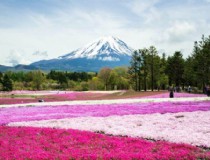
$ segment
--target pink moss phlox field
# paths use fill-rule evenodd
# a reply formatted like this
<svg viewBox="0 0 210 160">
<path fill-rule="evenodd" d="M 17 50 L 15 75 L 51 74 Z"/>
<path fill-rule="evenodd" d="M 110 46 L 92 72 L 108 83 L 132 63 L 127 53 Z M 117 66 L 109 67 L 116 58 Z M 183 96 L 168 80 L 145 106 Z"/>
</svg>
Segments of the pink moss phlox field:
<svg viewBox="0 0 210 160">
<path fill-rule="evenodd" d="M 0 105 L 5 104 L 18 104 L 27 103 L 38 102 L 39 99 L 43 99 L 46 102 L 66 101 L 73 100 L 82 100 L 93 99 L 97 99 L 106 95 L 111 94 L 109 93 L 103 93 L 85 92 L 67 91 L 11 91 L 13 92 L 9 92 L 3 93 L 1 94 L 8 97 L 0 97 Z M 19 95 L 20 96 L 28 96 L 26 97 L 14 97 Z"/>
<path fill-rule="evenodd" d="M 5 124 L 12 122 L 25 121 L 38 120 L 59 119 L 63 118 L 80 117 L 86 117 L 90 116 L 97 117 L 105 117 L 113 115 L 124 115 L 143 114 L 162 113 L 160 114 L 169 113 L 187 112 L 200 111 L 210 111 L 210 101 L 197 101 L 193 102 L 189 101 L 190 102 L 170 102 L 142 103 L 124 104 L 88 105 L 75 105 L 67 106 L 69 105 L 53 106 L 46 106 L 22 107 L 0 108 L 0 112 L 1 112 L 0 116 L 1 122 L 0 120 L 0 125 Z"/>
<path fill-rule="evenodd" d="M 111 94 L 108 92 L 104 92 L 100 93 L 96 92 L 86 92 L 66 91 L 13 91 L 11 92 L 2 92 L 2 95 L 7 95 L 7 97 L 0 97 L 0 105 L 5 104 L 18 104 L 31 103 L 38 102 L 39 99 L 43 99 L 46 102 L 67 101 L 76 100 L 89 100 L 93 99 L 97 100 L 102 99 L 106 97 L 106 95 Z M 174 93 L 174 97 L 177 98 L 202 97 L 206 97 L 206 95 L 200 94 L 179 93 Z M 139 98 L 146 98 L 144 99 L 153 98 L 169 98 L 169 94 L 167 93 L 161 93 L 163 94 L 159 94 L 151 96 L 143 96 L 145 97 L 140 96 Z M 28 97 L 11 97 L 12 95 L 26 96 Z M 138 95 L 137 97 L 133 97 L 134 99 L 138 98 Z"/>
<path fill-rule="evenodd" d="M 66 99 L 67 100 L 75 100 L 77 97 L 82 95 L 86 93 L 80 92 L 60 92 L 62 93 L 58 92 L 58 93 L 53 95 L 55 97 L 61 97 Z"/>
<path fill-rule="evenodd" d="M 46 102 L 64 101 L 65 101 L 78 99 L 76 98 L 79 97 L 83 97 L 84 93 L 80 92 L 67 92 L 61 91 L 54 92 L 40 91 L 12 91 L 10 94 L 10 96 L 14 93 L 16 94 L 14 95 L 24 95 L 31 96 L 37 94 L 36 97 L 30 98 L 31 97 L 4 97 L 0 98 L 0 105 L 3 104 L 18 104 L 27 103 L 38 102 L 39 99 L 43 99 Z M 85 94 L 86 96 L 88 95 L 86 94 Z"/>
<path fill-rule="evenodd" d="M 196 94 L 188 93 L 174 92 L 174 98 L 180 98 L 195 97 L 207 97 L 207 95 L 203 94 Z M 169 91 L 168 93 L 164 93 L 150 96 L 142 97 L 140 98 L 169 98 Z"/>
<path fill-rule="evenodd" d="M 5 104 L 21 104 L 30 103 L 34 103 L 38 102 L 39 99 L 43 99 L 46 102 L 51 102 L 60 101 L 64 101 L 69 100 L 64 97 L 57 97 L 59 96 L 54 97 L 50 96 L 52 97 L 48 96 L 40 96 L 42 97 L 32 98 L 7 98 L 9 97 L 0 98 L 0 105 Z"/>
<path fill-rule="evenodd" d="M 85 92 L 79 92 L 73 91 L 75 92 L 64 92 L 52 95 L 55 97 L 58 97 L 63 98 L 67 100 L 84 100 L 98 98 L 102 97 L 111 93 L 107 92 L 107 94 L 105 91 L 105 93 Z"/>
<path fill-rule="evenodd" d="M 10 98 L 6 97 L 8 98 L 3 97 L 5 98 L 0 98 L 0 105 L 3 104 L 19 104 L 26 103 L 37 102 L 37 100 L 32 98 Z"/>
<path fill-rule="evenodd" d="M 156 159 L 160 159 L 164 160 L 173 159 L 179 160 L 184 159 L 210 159 L 210 152 L 204 151 L 198 148 L 189 145 L 183 144 L 178 144 L 161 141 L 156 142 L 148 141 L 141 139 L 125 137 L 114 137 L 101 134 L 94 133 L 83 131 L 73 130 L 55 129 L 43 128 L 21 127 L 12 127 L 0 126 L 0 160 L 11 159 L 19 160 L 26 159 L 33 159 L 31 160 L 40 159 L 40 160 L 47 159 L 60 159 L 64 160 L 71 159 L 126 159 L 149 159 L 147 160 Z"/>
</svg>

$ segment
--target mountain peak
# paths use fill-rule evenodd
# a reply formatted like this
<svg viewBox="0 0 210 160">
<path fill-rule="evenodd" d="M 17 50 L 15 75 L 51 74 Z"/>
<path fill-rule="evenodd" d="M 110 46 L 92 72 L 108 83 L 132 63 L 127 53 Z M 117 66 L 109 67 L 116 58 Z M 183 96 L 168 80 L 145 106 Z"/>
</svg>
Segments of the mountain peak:
<svg viewBox="0 0 210 160">
<path fill-rule="evenodd" d="M 119 40 L 119 38 L 112 36 L 104 36 L 102 37 L 98 40 L 106 41 L 107 42 L 111 42 L 109 43 Z"/>
<path fill-rule="evenodd" d="M 111 36 L 106 36 L 89 44 L 70 53 L 63 56 L 60 56 L 59 59 L 73 59 L 80 58 L 93 59 L 97 59 L 103 61 L 120 61 L 120 57 L 123 56 L 131 56 L 133 49 L 127 46 L 127 44 L 121 40 L 115 37 Z"/>
<path fill-rule="evenodd" d="M 40 68 L 44 70 L 61 70 L 82 71 L 91 71 L 98 72 L 101 68 L 105 67 L 109 66 L 107 67 L 113 68 L 119 66 L 128 66 L 131 58 L 131 55 L 133 51 L 133 49 L 129 47 L 126 43 L 119 39 L 115 37 L 111 36 L 105 36 L 89 44 L 70 53 L 53 59 L 40 61 L 30 64 L 38 68 Z"/>
</svg>

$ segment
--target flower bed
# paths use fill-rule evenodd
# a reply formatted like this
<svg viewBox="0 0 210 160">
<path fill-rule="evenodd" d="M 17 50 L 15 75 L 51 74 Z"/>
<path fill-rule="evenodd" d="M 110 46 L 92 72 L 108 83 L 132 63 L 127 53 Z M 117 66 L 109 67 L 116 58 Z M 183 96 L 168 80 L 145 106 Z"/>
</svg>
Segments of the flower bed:
<svg viewBox="0 0 210 160">
<path fill-rule="evenodd" d="M 115 115 L 120 115 L 118 116 L 127 115 L 138 114 L 167 113 L 187 112 L 200 111 L 210 111 L 210 101 L 202 101 L 192 102 L 188 102 L 171 102 L 149 103 L 143 103 L 121 104 L 117 104 L 95 105 L 73 105 L 49 106 L 27 107 L 23 107 L 17 108 L 19 107 L 9 108 L 0 108 L 1 113 L 0 116 L 1 121 L 0 124 L 6 124 L 10 122 L 26 121 L 35 120 L 59 119 L 63 118 L 80 117 L 85 117 L 89 116 L 98 117 L 105 117 Z"/>
<path fill-rule="evenodd" d="M 183 92 L 178 93 L 180 92 L 174 92 L 174 98 L 182 98 L 186 97 L 184 98 L 191 97 L 207 97 L 207 95 L 203 94 L 194 94 L 190 93 L 192 94 L 188 93 L 183 93 L 185 92 L 181 93 Z M 150 96 L 142 97 L 145 98 L 169 98 L 169 91 L 168 93 L 164 93 Z"/>
<path fill-rule="evenodd" d="M 76 118 L 56 119 L 39 121 L 35 121 L 19 122 L 9 123 L 9 126 L 22 126 L 45 127 L 58 128 L 71 129 L 69 128 L 90 131 L 106 133 L 107 134 L 128 136 L 135 137 L 140 137 L 148 139 L 163 140 L 179 143 L 186 143 L 191 144 L 195 146 L 201 146 L 210 148 L 210 111 L 202 112 L 204 111 L 197 111 L 192 113 L 188 112 L 175 113 L 159 114 L 133 115 L 120 116 L 100 117 L 80 117 Z"/>
<path fill-rule="evenodd" d="M 11 92 L 1 93 L 0 98 L 0 105 L 5 104 L 14 104 L 31 103 L 38 102 L 39 99 L 44 99 L 45 102 L 50 102 L 80 100 L 92 100 L 115 99 L 119 99 L 130 98 L 130 100 L 135 99 L 158 99 L 169 98 L 169 94 L 167 91 L 166 93 L 160 92 L 140 92 L 139 94 L 135 93 L 134 96 L 132 93 L 124 91 L 103 91 L 99 92 L 99 91 L 78 92 L 71 91 L 13 91 Z M 180 98 L 191 98 L 196 97 L 194 98 L 202 97 L 204 98 L 208 96 L 201 94 L 177 93 L 174 93 L 174 99 Z"/>
<path fill-rule="evenodd" d="M 42 128 L 20 127 L 22 128 L 12 127 L 0 127 L 0 159 L 14 159 L 18 160 L 23 159 L 80 159 L 139 159 L 198 159 L 210 159 L 210 152 L 206 152 L 198 148 L 191 146 L 183 144 L 177 144 L 165 142 L 163 141 L 153 142 L 140 139 L 124 137 L 112 137 L 104 135 L 94 133 L 75 130 L 69 130 Z"/>
<path fill-rule="evenodd" d="M 102 96 L 97 93 L 67 92 L 60 92 L 49 95 L 45 98 L 55 102 L 33 103 L 26 104 L 0 105 L 0 160 L 3 159 L 210 159 L 210 155 L 209 151 L 210 147 L 210 99 L 203 95 L 190 95 L 181 93 L 174 98 L 167 98 L 168 93 L 161 94 L 152 97 L 131 99 L 105 100 L 97 100 L 85 101 L 84 99 L 88 97 L 96 98 Z M 67 100 L 83 99 L 83 101 L 73 101 L 57 102 Z M 206 150 L 194 146 L 206 147 Z M 103 135 L 105 133 L 113 136 Z M 149 139 L 149 141 L 140 138 Z M 180 144 L 170 143 L 175 142 Z M 96 132 L 101 134 L 92 133 Z"/>
<path fill-rule="evenodd" d="M 50 102 L 67 101 L 78 100 L 82 100 L 99 99 L 99 98 L 107 95 L 113 93 L 111 92 L 82 92 L 64 91 L 14 91 L 10 92 L 2 93 L 0 97 L 0 105 L 5 104 L 18 104 L 29 103 L 38 102 L 39 99 L 43 99 L 46 102 Z"/>
<path fill-rule="evenodd" d="M 0 98 L 0 105 L 5 104 L 21 104 L 26 103 L 37 102 L 37 100 L 33 98 L 10 98 L 6 97 L 8 98 L 3 97 L 5 98 Z"/>
<path fill-rule="evenodd" d="M 57 99 L 52 97 L 48 100 L 50 101 L 45 101 L 45 103 L 37 103 L 39 102 L 32 103 L 28 103 L 26 104 L 22 103 L 9 105 L 9 104 L 0 105 L 0 108 L 4 108 L 19 107 L 38 106 L 44 106 L 42 105 L 48 106 L 46 105 L 52 106 L 71 105 L 103 105 L 108 104 L 106 105 L 113 104 L 120 104 L 137 103 L 141 103 L 148 102 L 152 103 L 163 102 L 187 102 L 206 101 L 210 101 L 210 98 L 208 97 L 196 97 L 178 98 L 146 98 L 126 99 L 121 99 L 103 100 L 79 100 L 69 101 L 65 101 L 65 99 L 59 98 Z M 46 99 L 47 98 L 43 99 L 46 100 Z"/>
</svg>

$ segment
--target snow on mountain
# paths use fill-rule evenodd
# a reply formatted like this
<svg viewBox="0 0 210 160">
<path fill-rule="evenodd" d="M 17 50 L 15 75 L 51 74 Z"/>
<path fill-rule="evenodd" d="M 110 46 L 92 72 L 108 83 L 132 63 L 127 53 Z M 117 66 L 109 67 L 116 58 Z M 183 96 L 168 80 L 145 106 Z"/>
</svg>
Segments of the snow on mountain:
<svg viewBox="0 0 210 160">
<path fill-rule="evenodd" d="M 104 37 L 87 45 L 72 52 L 63 56 L 58 57 L 58 59 L 74 59 L 81 58 L 92 59 L 96 59 L 102 61 L 120 61 L 120 57 L 123 56 L 131 56 L 133 49 L 127 46 L 127 44 L 121 40 L 115 37 L 111 36 L 107 37 Z"/>
</svg>

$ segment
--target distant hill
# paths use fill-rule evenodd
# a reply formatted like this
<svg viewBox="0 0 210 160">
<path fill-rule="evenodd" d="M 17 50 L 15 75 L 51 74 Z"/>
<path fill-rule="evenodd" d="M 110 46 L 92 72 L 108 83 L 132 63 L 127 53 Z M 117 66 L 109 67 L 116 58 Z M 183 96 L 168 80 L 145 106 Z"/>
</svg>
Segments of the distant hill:
<svg viewBox="0 0 210 160">
<path fill-rule="evenodd" d="M 26 71 L 37 70 L 38 68 L 32 65 L 24 65 L 20 64 L 18 65 L 17 65 L 13 67 L 0 65 L 0 72 L 13 71 Z"/>
<path fill-rule="evenodd" d="M 34 70 L 38 69 L 38 68 L 32 65 L 26 65 L 19 64 L 19 65 L 14 66 L 16 67 L 12 67 L 16 70 Z"/>
<path fill-rule="evenodd" d="M 4 72 L 8 70 L 12 69 L 12 67 L 1 65 L 0 66 L 0 72 Z"/>
</svg>

